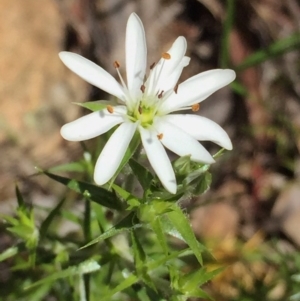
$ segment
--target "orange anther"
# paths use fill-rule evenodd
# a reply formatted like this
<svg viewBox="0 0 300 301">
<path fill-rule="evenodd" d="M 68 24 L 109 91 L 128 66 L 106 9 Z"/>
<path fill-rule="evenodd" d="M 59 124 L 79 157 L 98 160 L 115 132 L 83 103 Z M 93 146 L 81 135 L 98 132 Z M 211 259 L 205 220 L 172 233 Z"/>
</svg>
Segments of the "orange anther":
<svg viewBox="0 0 300 301">
<path fill-rule="evenodd" d="M 166 52 L 167 53 L 163 53 L 162 56 L 162 58 L 167 60 L 171 59 L 171 55 L 170 54 Z"/>
<path fill-rule="evenodd" d="M 162 140 L 163 136 L 163 133 L 161 133 L 157 135 L 157 138 L 160 140 Z"/>
<path fill-rule="evenodd" d="M 192 105 L 192 111 L 194 112 L 199 111 L 200 107 L 200 106 L 197 102 L 197 104 Z"/>
<path fill-rule="evenodd" d="M 107 111 L 112 114 L 114 111 L 114 110 L 113 106 L 109 105 L 107 107 Z"/>
<path fill-rule="evenodd" d="M 115 61 L 114 64 L 114 68 L 117 68 L 115 69 L 120 68 L 120 63 L 117 61 Z"/>
</svg>

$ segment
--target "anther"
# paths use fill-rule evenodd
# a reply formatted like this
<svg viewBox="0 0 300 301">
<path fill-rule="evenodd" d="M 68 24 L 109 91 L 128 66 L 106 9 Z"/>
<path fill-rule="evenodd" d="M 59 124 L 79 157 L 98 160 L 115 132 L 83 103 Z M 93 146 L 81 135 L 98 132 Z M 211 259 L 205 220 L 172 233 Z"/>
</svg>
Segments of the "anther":
<svg viewBox="0 0 300 301">
<path fill-rule="evenodd" d="M 107 111 L 112 114 L 114 112 L 114 108 L 110 105 L 107 106 Z"/>
<path fill-rule="evenodd" d="M 158 95 L 158 98 L 161 99 L 163 95 L 164 91 L 163 89 Z"/>
<path fill-rule="evenodd" d="M 177 83 L 174 88 L 174 91 L 177 95 L 178 89 L 179 84 Z"/>
<path fill-rule="evenodd" d="M 118 69 L 119 67 L 120 69 L 120 63 L 117 61 L 115 61 L 114 64 L 114 68 Z"/>
<path fill-rule="evenodd" d="M 162 140 L 163 136 L 163 133 L 161 133 L 157 135 L 157 138 L 160 140 Z"/>
<path fill-rule="evenodd" d="M 192 111 L 194 112 L 199 111 L 200 107 L 200 106 L 197 102 L 197 104 L 192 105 Z"/>
<path fill-rule="evenodd" d="M 155 62 L 150 65 L 150 70 L 151 70 L 155 67 L 156 63 Z"/>
<path fill-rule="evenodd" d="M 171 59 L 171 55 L 168 53 L 166 52 L 162 54 L 162 58 L 167 60 Z"/>
<path fill-rule="evenodd" d="M 142 114 L 142 108 L 139 104 L 138 110 L 139 114 Z"/>
<path fill-rule="evenodd" d="M 140 89 L 142 92 L 143 94 L 145 91 L 145 87 L 146 89 L 145 85 L 141 85 Z"/>
</svg>

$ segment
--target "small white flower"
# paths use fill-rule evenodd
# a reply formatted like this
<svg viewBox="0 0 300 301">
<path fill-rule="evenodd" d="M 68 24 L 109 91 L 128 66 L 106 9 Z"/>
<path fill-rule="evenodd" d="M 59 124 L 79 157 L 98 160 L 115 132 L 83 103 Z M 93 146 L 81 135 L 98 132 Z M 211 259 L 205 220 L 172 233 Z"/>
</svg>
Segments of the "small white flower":
<svg viewBox="0 0 300 301">
<path fill-rule="evenodd" d="M 174 172 L 170 161 L 164 147 L 181 156 L 190 155 L 193 161 L 211 164 L 214 160 L 207 150 L 197 141 L 207 140 L 212 141 L 226 149 L 232 149 L 231 141 L 225 131 L 216 123 L 204 117 L 190 114 L 169 114 L 177 111 L 191 109 L 195 111 L 200 108 L 198 104 L 217 90 L 232 82 L 235 78 L 235 71 L 218 69 L 200 73 L 177 85 L 178 80 L 184 67 L 189 64 L 190 58 L 185 56 L 186 48 L 186 39 L 181 36 L 177 38 L 170 49 L 166 52 L 155 66 L 151 66 L 148 78 L 144 80 L 146 72 L 146 61 L 147 53 L 145 35 L 142 22 L 136 14 L 132 13 L 129 18 L 126 30 L 126 64 L 127 86 L 124 82 L 119 72 L 119 63 L 115 61 L 115 66 L 119 74 L 122 86 L 106 71 L 92 62 L 76 54 L 67 52 L 62 52 L 58 55 L 66 66 L 86 81 L 118 98 L 120 105 L 114 106 L 108 105 L 106 109 L 89 114 L 63 126 L 60 134 L 68 141 L 81 141 L 93 138 L 106 132 L 115 126 L 119 125 L 106 144 L 99 157 L 95 166 L 94 179 L 97 184 L 102 185 L 109 181 L 115 173 L 136 130 L 140 133 L 142 143 L 150 163 L 166 190 L 172 193 L 176 193 L 177 186 Z"/>
</svg>

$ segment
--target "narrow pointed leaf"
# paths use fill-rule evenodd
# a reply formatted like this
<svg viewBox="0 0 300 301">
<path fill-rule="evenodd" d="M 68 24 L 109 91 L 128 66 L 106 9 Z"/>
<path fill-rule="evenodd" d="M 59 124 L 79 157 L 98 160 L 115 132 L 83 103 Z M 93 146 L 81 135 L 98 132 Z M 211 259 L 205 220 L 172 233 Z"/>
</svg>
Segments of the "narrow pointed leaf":
<svg viewBox="0 0 300 301">
<path fill-rule="evenodd" d="M 129 164 L 134 174 L 137 178 L 141 185 L 144 191 L 145 191 L 149 188 L 154 177 L 153 176 L 150 171 L 143 166 L 138 162 L 132 158 L 129 160 Z"/>
<path fill-rule="evenodd" d="M 165 254 L 166 255 L 167 255 L 169 251 L 167 242 L 165 233 L 164 233 L 161 222 L 160 217 L 159 215 L 150 222 L 152 228 L 156 235 L 157 239 Z"/>
<path fill-rule="evenodd" d="M 119 292 L 120 292 L 130 287 L 137 282 L 138 282 L 138 277 L 132 274 L 125 279 L 118 285 L 114 288 L 110 290 L 108 294 L 104 295 L 101 299 L 102 300 L 108 300 L 110 301 L 112 296 Z"/>
<path fill-rule="evenodd" d="M 28 289 L 42 284 L 54 282 L 54 281 L 68 277 L 77 275 L 81 275 L 91 273 L 99 270 L 101 267 L 98 263 L 98 262 L 92 259 L 91 260 L 87 260 L 81 263 L 77 266 L 72 266 L 64 270 L 52 273 L 51 275 L 40 280 L 24 288 Z"/>
<path fill-rule="evenodd" d="M 51 224 L 53 220 L 59 213 L 59 212 L 65 201 L 65 199 L 62 199 L 51 211 L 47 217 L 42 223 L 40 229 L 40 237 L 41 239 L 45 236 L 47 232 L 49 227 Z"/>
<path fill-rule="evenodd" d="M 178 206 L 174 204 L 172 209 L 174 210 L 165 214 L 167 215 L 167 216 L 176 229 L 181 235 L 189 246 L 198 260 L 198 261 L 202 266 L 203 262 L 201 254 L 201 249 L 199 248 L 199 244 L 192 229 L 189 221 L 186 216 Z"/>
<path fill-rule="evenodd" d="M 193 191 L 194 196 L 195 195 L 199 195 L 205 193 L 210 187 L 212 180 L 212 176 L 210 172 L 207 172 L 199 178 L 198 182 L 195 187 Z"/>
<path fill-rule="evenodd" d="M 18 252 L 19 251 L 17 247 L 11 247 L 0 254 L 0 262 L 1 262 L 11 257 L 15 256 Z"/>
<path fill-rule="evenodd" d="M 101 187 L 87 183 L 64 177 L 60 176 L 45 171 L 41 171 L 50 178 L 66 186 L 72 190 L 83 195 L 89 200 L 97 203 L 103 206 L 111 209 L 120 210 L 122 209 L 122 204 L 115 194 Z"/>
<path fill-rule="evenodd" d="M 208 281 L 212 279 L 217 275 L 224 269 L 222 268 L 217 269 L 208 272 L 206 268 L 202 268 L 199 270 L 197 270 L 190 273 L 181 277 L 180 281 L 182 285 L 182 288 L 187 292 L 192 291 L 196 288 L 202 285 Z"/>
<path fill-rule="evenodd" d="M 155 291 L 156 291 L 156 288 L 153 282 L 148 273 L 148 269 L 146 263 L 146 255 L 140 242 L 134 230 L 132 231 L 131 232 L 132 244 L 132 248 L 134 256 L 134 261 L 137 274 L 138 277 L 147 285 Z"/>
<path fill-rule="evenodd" d="M 131 229 L 141 227 L 141 223 L 140 225 L 136 217 L 134 212 L 132 212 L 129 214 L 116 225 L 113 227 L 109 229 L 96 238 L 92 240 L 92 241 L 80 248 L 81 249 L 85 248 L 92 245 L 109 238 L 126 231 L 129 232 Z"/>
<path fill-rule="evenodd" d="M 165 255 L 162 257 L 158 259 L 151 261 L 147 263 L 149 271 L 151 271 L 161 266 L 165 266 L 167 262 L 171 261 L 172 260 L 177 259 L 184 256 L 191 255 L 194 253 L 189 249 L 182 249 L 184 250 L 176 251 L 171 253 L 166 256 Z"/>
<path fill-rule="evenodd" d="M 112 187 L 115 191 L 121 198 L 125 200 L 130 207 L 130 208 L 127 209 L 130 210 L 134 207 L 139 207 L 141 203 L 141 200 L 134 196 L 130 193 L 119 186 L 115 184 L 113 184 Z"/>
<path fill-rule="evenodd" d="M 235 68 L 237 71 L 241 71 L 253 66 L 260 64 L 265 61 L 273 58 L 274 57 L 295 49 L 299 48 L 300 44 L 300 32 L 295 32 L 297 33 L 292 34 L 286 38 L 276 41 L 268 47 L 264 49 L 258 51 L 250 55 L 240 64 Z"/>
<path fill-rule="evenodd" d="M 86 171 L 86 167 L 83 162 L 70 162 L 72 163 L 63 164 L 53 167 L 49 169 L 47 170 L 52 173 L 53 172 L 84 172 Z"/>
<path fill-rule="evenodd" d="M 26 207 L 23 197 L 17 185 L 16 184 L 15 190 L 17 198 L 18 206 L 18 207 L 23 208 L 25 209 Z"/>
</svg>

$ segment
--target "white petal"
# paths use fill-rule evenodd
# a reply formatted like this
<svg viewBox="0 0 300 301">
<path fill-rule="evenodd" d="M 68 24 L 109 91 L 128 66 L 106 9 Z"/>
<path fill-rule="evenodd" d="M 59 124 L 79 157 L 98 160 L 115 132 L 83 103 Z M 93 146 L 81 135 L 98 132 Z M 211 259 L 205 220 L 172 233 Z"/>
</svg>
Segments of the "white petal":
<svg viewBox="0 0 300 301">
<path fill-rule="evenodd" d="M 173 72 L 178 66 L 182 60 L 185 54 L 187 45 L 185 37 L 179 36 L 175 41 L 171 47 L 167 52 L 172 57 L 169 59 L 161 59 L 156 65 L 150 74 L 148 83 L 145 83 L 150 85 L 148 94 L 155 94 L 159 91 L 164 90 L 164 83 L 167 79 Z"/>
<path fill-rule="evenodd" d="M 91 113 L 76 120 L 66 124 L 61 128 L 61 134 L 64 139 L 71 141 L 82 141 L 90 139 L 100 135 L 106 132 L 116 125 L 121 123 L 124 121 L 124 117 L 123 117 L 126 112 L 126 108 L 123 106 L 119 106 L 114 108 L 114 113 L 109 113 L 106 109 L 99 111 Z"/>
<path fill-rule="evenodd" d="M 117 82 L 113 76 L 112 76 L 102 68 L 89 60 L 77 54 L 69 52 L 60 52 L 59 55 L 60 58 L 67 67 L 72 71 L 89 83 L 124 101 L 125 101 L 125 95 L 122 86 Z"/>
<path fill-rule="evenodd" d="M 106 144 L 103 149 L 96 163 L 94 174 L 94 180 L 98 185 L 102 185 L 109 181 L 114 175 L 122 160 L 135 131 L 138 123 L 126 122 L 121 124 L 111 136 Z"/>
<path fill-rule="evenodd" d="M 139 17 L 134 13 L 132 13 L 128 20 L 126 31 L 126 67 L 127 77 L 128 89 L 132 98 L 135 99 L 140 92 L 140 88 L 143 82 L 146 70 L 147 51 L 146 44 L 145 34 L 143 25 Z"/>
<path fill-rule="evenodd" d="M 166 77 L 161 86 L 163 87 L 161 89 L 165 91 L 166 92 L 171 89 L 174 89 L 179 79 L 181 74 L 184 67 L 188 66 L 190 59 L 189 57 L 184 56 L 181 61 L 175 69 L 170 75 L 171 76 Z"/>
<path fill-rule="evenodd" d="M 183 107 L 190 106 L 194 104 L 202 101 L 219 89 L 227 85 L 232 82 L 235 78 L 235 71 L 228 69 L 216 69 L 214 70 L 206 71 L 192 77 L 179 85 L 177 93 L 178 94 L 174 93 L 163 102 L 160 108 L 160 113 L 164 114 L 175 111 Z"/>
<path fill-rule="evenodd" d="M 168 115 L 163 117 L 164 120 L 176 126 L 197 140 L 204 141 L 211 141 L 217 144 L 226 149 L 231 150 L 232 148 L 232 144 L 230 139 L 226 132 L 223 129 L 223 128 L 213 121 L 207 118 L 201 116 L 188 114 L 174 114 Z"/>
<path fill-rule="evenodd" d="M 157 136 L 157 132 L 152 129 L 145 129 L 139 125 L 139 129 L 143 145 L 149 161 L 154 170 L 161 182 L 165 189 L 174 194 L 176 193 L 177 187 L 175 175 L 169 158 L 164 148 L 159 140 Z"/>
<path fill-rule="evenodd" d="M 157 118 L 154 125 L 157 130 L 159 134 L 162 134 L 162 138 L 161 140 L 162 144 L 173 152 L 180 156 L 192 155 L 191 156 L 192 161 L 200 162 L 210 164 L 215 162 L 214 160 L 207 150 L 194 138 L 186 133 L 176 126 L 172 124 L 165 121 L 164 118 Z"/>
</svg>

